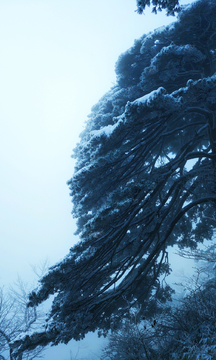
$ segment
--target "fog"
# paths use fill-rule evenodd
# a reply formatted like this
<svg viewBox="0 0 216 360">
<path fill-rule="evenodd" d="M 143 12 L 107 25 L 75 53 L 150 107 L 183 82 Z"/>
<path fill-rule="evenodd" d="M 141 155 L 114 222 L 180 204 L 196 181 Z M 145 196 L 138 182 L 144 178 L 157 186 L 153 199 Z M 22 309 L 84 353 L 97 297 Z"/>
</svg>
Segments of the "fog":
<svg viewBox="0 0 216 360">
<path fill-rule="evenodd" d="M 158 27 L 173 22 L 173 18 L 160 13 L 156 16 L 147 9 L 142 17 L 135 12 L 136 0 L 111 0 L 107 2 L 99 0 L 42 0 L 1 0 L 0 9 L 0 42 L 1 46 L 0 69 L 0 115 L 1 121 L 0 144 L 0 157 L 1 175 L 0 179 L 1 199 L 0 225 L 1 241 L 0 264 L 0 284 L 6 286 L 14 282 L 18 275 L 25 281 L 30 283 L 36 278 L 30 266 L 39 264 L 48 258 L 51 265 L 61 260 L 78 239 L 73 235 L 76 228 L 74 220 L 71 214 L 72 206 L 66 181 L 73 175 L 74 162 L 70 157 L 92 107 L 99 99 L 115 82 L 114 65 L 119 55 L 133 45 L 134 39 Z M 47 350 L 45 359 L 61 360 L 74 359 L 79 348 L 77 357 L 98 358 L 100 344 L 96 335 L 91 334 L 81 343 L 72 343 Z"/>
</svg>

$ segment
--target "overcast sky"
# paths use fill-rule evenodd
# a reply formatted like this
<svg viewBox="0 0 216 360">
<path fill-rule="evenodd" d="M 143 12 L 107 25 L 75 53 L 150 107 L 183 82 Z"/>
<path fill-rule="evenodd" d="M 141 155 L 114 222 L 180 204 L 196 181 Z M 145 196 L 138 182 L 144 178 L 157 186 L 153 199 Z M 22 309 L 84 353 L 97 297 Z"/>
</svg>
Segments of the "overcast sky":
<svg viewBox="0 0 216 360">
<path fill-rule="evenodd" d="M 0 122 L 1 126 L 0 137 L 0 199 L 1 203 L 0 218 L 1 249 L 0 254 L 0 285 L 15 281 L 18 273 L 23 280 L 30 281 L 34 277 L 29 264 L 36 265 L 48 257 L 51 265 L 60 260 L 67 254 L 69 249 L 77 240 L 73 234 L 76 228 L 71 212 L 72 206 L 66 181 L 72 176 L 74 163 L 70 157 L 78 139 L 91 108 L 115 81 L 114 65 L 119 55 L 133 45 L 134 39 L 160 26 L 167 24 L 175 20 L 162 13 L 156 16 L 147 11 L 141 16 L 136 13 L 136 0 L 0 0 Z M 181 1 L 186 4 L 191 1 Z"/>
</svg>

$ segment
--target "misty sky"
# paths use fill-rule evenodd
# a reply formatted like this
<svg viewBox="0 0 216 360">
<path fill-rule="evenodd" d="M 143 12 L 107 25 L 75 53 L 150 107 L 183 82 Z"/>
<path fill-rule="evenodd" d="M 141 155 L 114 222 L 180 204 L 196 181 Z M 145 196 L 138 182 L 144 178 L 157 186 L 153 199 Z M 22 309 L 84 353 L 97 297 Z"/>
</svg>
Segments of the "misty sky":
<svg viewBox="0 0 216 360">
<path fill-rule="evenodd" d="M 158 27 L 173 22 L 174 18 L 168 17 L 163 13 L 156 16 L 148 10 L 141 16 L 136 13 L 136 0 L 0 0 L 0 122 L 1 126 L 0 137 L 0 165 L 1 169 L 0 186 L 1 216 L 0 227 L 1 240 L 0 263 L 0 285 L 6 285 L 16 280 L 18 274 L 26 281 L 30 281 L 34 277 L 30 265 L 36 265 L 48 257 L 51 265 L 63 258 L 77 239 L 73 234 L 76 228 L 71 212 L 72 206 L 66 181 L 72 176 L 74 163 L 70 157 L 78 139 L 91 108 L 115 82 L 114 65 L 119 55 L 133 45 L 134 39 Z M 186 4 L 191 1 L 181 1 Z"/>
</svg>

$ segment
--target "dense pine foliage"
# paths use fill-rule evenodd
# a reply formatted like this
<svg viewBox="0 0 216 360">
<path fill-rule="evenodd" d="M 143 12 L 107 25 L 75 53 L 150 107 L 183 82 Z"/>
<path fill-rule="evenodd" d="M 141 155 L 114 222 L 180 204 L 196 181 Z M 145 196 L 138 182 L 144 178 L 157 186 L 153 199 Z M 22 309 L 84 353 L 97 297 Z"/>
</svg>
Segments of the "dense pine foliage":
<svg viewBox="0 0 216 360">
<path fill-rule="evenodd" d="M 171 297 L 171 290 L 162 279 L 170 272 L 167 247 L 176 244 L 181 248 L 188 247 L 195 248 L 198 243 L 213 236 L 216 195 L 216 122 L 215 118 L 216 102 L 216 3 L 211 0 L 199 0 L 179 13 L 178 21 L 169 26 L 158 29 L 135 41 L 134 46 L 120 56 L 116 64 L 117 83 L 93 108 L 74 153 L 76 160 L 75 174 L 69 182 L 73 204 L 73 215 L 77 220 L 77 232 L 81 240 L 70 251 L 63 261 L 51 268 L 41 281 L 40 287 L 30 295 L 29 306 L 37 306 L 51 295 L 55 295 L 44 329 L 40 332 L 21 337 L 14 344 L 14 353 L 18 353 L 27 348 L 50 343 L 68 342 L 72 338 L 79 340 L 88 332 L 98 329 L 101 334 L 106 334 L 109 329 L 116 329 L 124 317 L 128 316 L 131 307 L 139 306 L 139 317 L 159 312 L 164 302 Z"/>
<path fill-rule="evenodd" d="M 147 6 L 152 6 L 152 11 L 155 13 L 157 13 L 157 11 L 161 11 L 166 8 L 168 16 L 169 15 L 173 15 L 178 12 L 180 11 L 180 9 L 179 0 L 137 0 L 137 12 L 140 14 L 142 14 L 146 7 Z"/>
</svg>

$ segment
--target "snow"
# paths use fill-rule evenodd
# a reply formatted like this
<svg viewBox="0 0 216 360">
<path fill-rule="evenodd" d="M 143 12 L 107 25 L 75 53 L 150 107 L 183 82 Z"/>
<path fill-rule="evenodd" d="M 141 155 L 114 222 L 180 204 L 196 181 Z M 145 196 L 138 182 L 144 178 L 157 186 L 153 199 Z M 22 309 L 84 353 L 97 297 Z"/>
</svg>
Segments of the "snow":
<svg viewBox="0 0 216 360">
<path fill-rule="evenodd" d="M 145 104 L 147 105 L 159 95 L 167 93 L 166 92 L 166 91 L 163 87 L 159 87 L 157 90 L 153 90 L 153 91 L 145 95 L 144 96 L 139 98 L 132 102 L 132 104 L 139 105 L 140 103 Z"/>
<path fill-rule="evenodd" d="M 75 259 L 75 263 L 77 263 L 81 261 L 85 258 L 87 259 L 91 257 L 95 254 L 96 250 L 97 249 L 92 246 L 90 246 L 85 250 L 84 250 L 82 254 L 76 257 L 78 258 Z"/>
<path fill-rule="evenodd" d="M 144 53 L 145 46 L 148 41 L 153 39 L 153 38 L 158 36 L 159 37 L 164 33 L 167 31 L 171 31 L 175 29 L 176 23 L 178 20 L 174 22 L 173 22 L 170 24 L 159 27 L 153 31 L 150 32 L 143 38 L 141 47 L 140 52 L 141 54 Z M 159 39 L 156 39 L 154 43 L 156 44 L 154 45 L 159 45 L 160 41 Z"/>
<path fill-rule="evenodd" d="M 90 132 L 91 138 L 91 139 L 97 137 L 101 137 L 103 135 L 107 136 L 105 137 L 110 137 L 115 130 L 123 121 L 121 118 L 115 123 L 116 124 L 110 125 L 105 126 L 98 130 L 94 130 Z"/>
<path fill-rule="evenodd" d="M 76 177 L 80 176 L 82 173 L 90 171 L 90 170 L 92 166 L 92 164 L 88 164 L 88 165 L 82 167 L 82 168 L 75 172 L 73 179 L 76 179 Z M 84 197 L 85 197 L 88 195 L 86 194 Z"/>
<path fill-rule="evenodd" d="M 104 135 L 108 137 L 110 136 L 116 127 L 117 124 L 113 124 L 115 125 L 109 125 L 104 127 L 99 130 L 97 130 L 91 131 L 91 135 L 93 135 L 95 137 L 101 137 L 101 135 Z"/>
<path fill-rule="evenodd" d="M 39 325 L 37 329 L 37 331 L 34 329 L 33 329 L 26 331 L 21 332 L 16 338 L 11 341 L 12 345 L 13 344 L 18 341 L 20 342 L 22 341 L 24 342 L 26 338 L 26 337 L 30 337 L 34 335 L 39 335 L 44 333 L 44 327 L 40 325 Z"/>
</svg>

